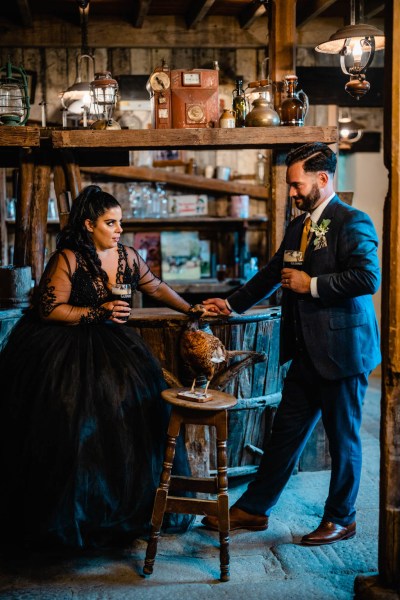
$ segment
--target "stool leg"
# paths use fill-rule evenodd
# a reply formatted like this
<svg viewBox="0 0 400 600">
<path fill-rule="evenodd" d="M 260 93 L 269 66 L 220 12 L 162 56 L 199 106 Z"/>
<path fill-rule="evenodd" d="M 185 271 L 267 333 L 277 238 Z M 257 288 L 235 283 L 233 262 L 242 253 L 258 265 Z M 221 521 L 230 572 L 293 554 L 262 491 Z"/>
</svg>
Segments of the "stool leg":
<svg viewBox="0 0 400 600">
<path fill-rule="evenodd" d="M 148 542 L 143 573 L 146 575 L 151 575 L 153 570 L 162 523 L 165 511 L 170 483 L 172 466 L 175 454 L 176 440 L 179 434 L 180 426 L 181 422 L 178 415 L 172 410 L 168 429 L 165 456 L 159 486 L 156 492 L 151 522 L 152 526 L 150 536 Z"/>
<path fill-rule="evenodd" d="M 216 417 L 215 421 L 217 440 L 217 474 L 218 496 L 218 514 L 220 547 L 220 577 L 221 581 L 229 581 L 230 577 L 229 560 L 229 514 L 228 491 L 227 466 L 227 439 L 228 435 L 227 428 L 227 411 L 221 411 Z"/>
</svg>

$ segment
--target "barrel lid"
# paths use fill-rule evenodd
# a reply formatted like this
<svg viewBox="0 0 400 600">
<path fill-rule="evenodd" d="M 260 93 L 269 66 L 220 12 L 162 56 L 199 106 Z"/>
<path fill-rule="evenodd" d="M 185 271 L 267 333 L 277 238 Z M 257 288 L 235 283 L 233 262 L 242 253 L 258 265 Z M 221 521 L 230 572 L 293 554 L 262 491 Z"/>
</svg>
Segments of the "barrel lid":
<svg viewBox="0 0 400 600">
<path fill-rule="evenodd" d="M 149 308 L 133 309 L 128 323 L 133 326 L 152 327 L 164 327 L 167 325 L 180 325 L 188 320 L 187 315 L 165 307 Z M 211 325 L 218 325 L 225 324 L 230 325 L 251 322 L 280 319 L 281 311 L 281 306 L 265 307 L 252 308 L 240 315 L 225 316 L 221 315 L 213 317 L 205 317 L 201 319 L 202 323 L 207 323 Z"/>
</svg>

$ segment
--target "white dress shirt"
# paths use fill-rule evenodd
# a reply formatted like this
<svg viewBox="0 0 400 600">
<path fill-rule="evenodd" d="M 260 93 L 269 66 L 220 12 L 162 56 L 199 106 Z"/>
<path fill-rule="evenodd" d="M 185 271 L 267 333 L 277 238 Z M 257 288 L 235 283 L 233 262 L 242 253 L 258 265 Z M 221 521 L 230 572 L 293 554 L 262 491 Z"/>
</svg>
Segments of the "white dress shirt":
<svg viewBox="0 0 400 600">
<path fill-rule="evenodd" d="M 312 223 L 317 223 L 322 213 L 328 204 L 332 199 L 336 195 L 333 193 L 314 210 L 310 213 L 306 213 L 304 216 L 304 221 L 310 215 Z M 317 277 L 312 277 L 310 284 L 310 290 L 312 297 L 319 298 L 317 287 Z M 232 312 L 234 312 L 232 308 L 227 300 L 224 301 L 228 309 Z"/>
<path fill-rule="evenodd" d="M 312 223 L 317 223 L 322 213 L 328 204 L 332 199 L 336 195 L 333 193 L 323 202 L 314 210 L 310 213 L 305 214 L 305 218 L 310 215 Z M 315 298 L 319 298 L 317 287 L 317 277 L 311 277 L 310 288 L 311 295 Z"/>
</svg>

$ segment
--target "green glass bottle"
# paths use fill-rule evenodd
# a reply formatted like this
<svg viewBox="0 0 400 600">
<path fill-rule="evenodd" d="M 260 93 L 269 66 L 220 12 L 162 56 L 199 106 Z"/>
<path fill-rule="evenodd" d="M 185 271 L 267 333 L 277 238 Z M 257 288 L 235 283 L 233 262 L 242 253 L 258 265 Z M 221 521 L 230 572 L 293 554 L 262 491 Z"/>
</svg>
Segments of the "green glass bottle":
<svg viewBox="0 0 400 600">
<path fill-rule="evenodd" d="M 243 80 L 240 78 L 236 78 L 236 87 L 232 93 L 233 97 L 232 108 L 235 112 L 235 127 L 245 127 L 245 119 L 248 112 L 248 102 L 243 89 Z"/>
</svg>

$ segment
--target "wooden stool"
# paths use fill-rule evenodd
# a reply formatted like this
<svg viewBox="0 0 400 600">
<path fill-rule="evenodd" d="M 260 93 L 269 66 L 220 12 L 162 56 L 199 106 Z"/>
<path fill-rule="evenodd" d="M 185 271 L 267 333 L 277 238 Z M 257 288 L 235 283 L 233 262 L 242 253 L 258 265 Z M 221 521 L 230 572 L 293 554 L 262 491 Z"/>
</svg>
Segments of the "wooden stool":
<svg viewBox="0 0 400 600">
<path fill-rule="evenodd" d="M 165 512 L 206 515 L 217 516 L 219 524 L 220 550 L 220 563 L 221 581 L 229 581 L 229 517 L 228 494 L 227 465 L 227 440 L 228 436 L 227 417 L 227 410 L 235 405 L 237 401 L 235 397 L 226 393 L 214 390 L 207 390 L 214 397 L 209 402 L 201 403 L 177 398 L 177 394 L 184 390 L 178 389 L 169 389 L 162 392 L 162 398 L 173 406 L 168 427 L 165 457 L 159 485 L 156 492 L 151 523 L 152 527 L 146 553 L 145 563 L 143 571 L 146 576 L 152 574 L 163 517 Z M 170 476 L 175 452 L 176 441 L 182 424 L 194 424 L 214 426 L 216 430 L 217 454 L 217 476 L 212 478 Z M 216 500 L 191 498 L 169 495 L 170 491 L 189 491 L 216 494 Z"/>
</svg>

